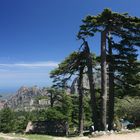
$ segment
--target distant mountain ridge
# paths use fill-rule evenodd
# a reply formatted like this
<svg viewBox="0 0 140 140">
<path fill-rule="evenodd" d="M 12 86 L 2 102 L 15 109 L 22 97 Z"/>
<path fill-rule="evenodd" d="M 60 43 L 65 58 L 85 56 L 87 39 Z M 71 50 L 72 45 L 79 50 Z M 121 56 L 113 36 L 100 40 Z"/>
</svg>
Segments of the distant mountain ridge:
<svg viewBox="0 0 140 140">
<path fill-rule="evenodd" d="M 48 88 L 40 88 L 36 86 L 30 87 L 23 86 L 15 93 L 17 94 L 12 94 L 6 98 L 4 99 L 6 100 L 1 99 L 0 104 L 0 109 L 4 107 L 8 107 L 14 110 L 21 110 L 30 111 L 32 110 L 46 108 L 50 106 L 50 99 L 49 94 L 50 94 L 47 89 Z M 66 92 L 69 94 L 77 94 L 78 96 L 78 77 L 76 77 L 73 81 L 71 87 Z M 100 73 L 99 73 L 94 74 L 94 77 L 96 88 L 100 88 L 101 84 L 101 82 Z M 85 74 L 84 73 L 83 80 L 83 84 L 84 88 L 88 90 L 89 89 L 89 85 L 88 76 Z"/>
<path fill-rule="evenodd" d="M 32 87 L 26 87 L 24 86 L 20 88 L 15 95 L 12 96 L 8 99 L 7 100 L 5 104 L 5 106 L 9 107 L 14 110 L 33 110 L 42 105 L 46 106 L 49 105 L 49 99 L 46 98 L 45 101 L 43 99 L 41 103 L 41 98 L 39 101 L 38 97 L 45 96 L 47 96 L 47 92 L 48 93 L 46 89 L 44 88 L 41 89 L 36 86 Z"/>
</svg>

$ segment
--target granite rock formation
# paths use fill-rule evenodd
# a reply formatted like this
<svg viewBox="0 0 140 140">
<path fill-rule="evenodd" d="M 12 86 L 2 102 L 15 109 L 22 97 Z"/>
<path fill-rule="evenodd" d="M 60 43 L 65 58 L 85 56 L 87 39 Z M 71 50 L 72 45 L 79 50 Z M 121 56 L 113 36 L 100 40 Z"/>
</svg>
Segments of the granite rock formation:
<svg viewBox="0 0 140 140">
<path fill-rule="evenodd" d="M 97 72 L 95 73 L 94 71 L 94 78 L 96 89 L 100 89 L 101 87 L 101 81 L 100 72 L 95 71 Z M 78 77 L 76 77 L 73 81 L 71 87 L 71 94 L 78 94 Z M 84 74 L 83 79 L 83 87 L 84 89 L 89 90 L 89 82 L 87 74 Z"/>
<path fill-rule="evenodd" d="M 24 110 L 29 111 L 33 110 L 37 108 L 42 108 L 48 106 L 50 103 L 48 99 L 46 98 L 44 99 L 40 97 L 44 97 L 46 96 L 47 98 L 47 93 L 48 93 L 46 89 L 45 88 L 41 89 L 40 89 L 36 86 L 33 87 L 29 87 L 31 88 L 25 87 L 21 87 L 17 92 L 15 95 L 8 99 L 5 105 L 6 106 L 12 108 L 10 109 L 19 110 Z"/>
</svg>

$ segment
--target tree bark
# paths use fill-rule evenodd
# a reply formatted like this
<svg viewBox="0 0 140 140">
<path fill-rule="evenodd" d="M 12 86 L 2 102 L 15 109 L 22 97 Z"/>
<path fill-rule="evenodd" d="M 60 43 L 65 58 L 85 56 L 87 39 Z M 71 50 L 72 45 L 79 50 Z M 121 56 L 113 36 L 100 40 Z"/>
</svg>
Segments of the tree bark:
<svg viewBox="0 0 140 140">
<path fill-rule="evenodd" d="M 84 68 L 85 67 L 81 66 L 79 72 L 78 86 L 79 96 L 79 135 L 82 136 L 83 136 L 83 128 L 84 126 L 83 127 L 84 123 L 83 125 L 84 117 L 84 113 L 83 98 L 83 72 Z"/>
<path fill-rule="evenodd" d="M 109 49 L 108 47 L 109 53 L 109 98 L 108 107 L 109 105 L 108 114 L 108 130 L 113 130 L 114 124 L 113 126 L 114 116 L 114 70 L 113 65 L 112 50 L 112 45 L 110 39 L 108 41 L 108 45 Z"/>
<path fill-rule="evenodd" d="M 93 67 L 92 58 L 91 56 L 89 47 L 87 42 L 85 42 L 86 59 L 87 63 L 88 76 L 90 89 L 91 106 L 92 114 L 92 121 L 94 125 L 94 131 L 98 130 L 98 116 L 97 109 L 96 98 L 95 93 L 96 95 L 95 90 L 95 83 L 93 73 Z"/>
<path fill-rule="evenodd" d="M 106 127 L 107 109 L 107 76 L 106 61 L 106 30 L 102 32 L 101 35 L 101 122 L 100 127 L 102 128 L 99 128 L 103 131 L 106 131 L 107 128 Z"/>
<path fill-rule="evenodd" d="M 53 93 L 50 93 L 50 102 L 52 108 L 54 105 L 54 100 Z"/>
</svg>

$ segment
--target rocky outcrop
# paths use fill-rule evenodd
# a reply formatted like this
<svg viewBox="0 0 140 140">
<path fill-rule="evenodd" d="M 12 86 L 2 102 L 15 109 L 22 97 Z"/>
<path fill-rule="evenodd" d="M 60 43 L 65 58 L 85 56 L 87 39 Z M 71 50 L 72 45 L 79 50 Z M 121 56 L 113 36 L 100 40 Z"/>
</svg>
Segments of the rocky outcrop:
<svg viewBox="0 0 140 140">
<path fill-rule="evenodd" d="M 78 79 L 80 78 L 76 77 L 73 81 L 71 87 L 71 93 L 74 94 L 78 94 Z M 85 74 L 84 73 L 83 80 L 83 88 L 85 89 L 89 89 L 89 85 L 88 76 Z"/>
<path fill-rule="evenodd" d="M 101 87 L 101 80 L 100 73 L 96 71 L 96 74 L 94 71 L 94 78 L 96 89 L 100 89 Z M 73 81 L 71 87 L 71 93 L 74 94 L 78 94 L 78 77 L 76 77 Z M 84 74 L 83 77 L 83 88 L 87 90 L 89 90 L 89 82 L 87 74 Z"/>
<path fill-rule="evenodd" d="M 37 121 L 29 122 L 26 128 L 25 133 L 32 134 L 43 134 L 58 136 L 64 136 L 68 135 L 68 122 L 64 120 L 48 120 L 44 121 Z"/>
<path fill-rule="evenodd" d="M 15 110 L 35 110 L 33 109 L 44 107 L 49 105 L 50 103 L 46 97 L 45 99 L 41 99 L 46 96 L 47 97 L 47 90 L 45 88 L 41 89 L 40 89 L 36 86 L 33 87 L 29 87 L 31 88 L 26 87 L 22 87 L 18 90 L 16 94 L 9 99 L 7 100 L 6 105 L 6 106 L 11 108 Z"/>
<path fill-rule="evenodd" d="M 0 100 L 0 110 L 4 108 L 6 101 L 7 100 Z"/>
<path fill-rule="evenodd" d="M 8 99 L 7 99 L 6 103 L 0 103 L 1 108 L 3 108 L 3 106 L 9 107 L 14 110 L 19 110 L 32 111 L 32 110 L 45 108 L 49 106 L 50 106 L 50 95 L 46 88 L 38 88 L 37 86 L 31 87 L 26 87 L 24 86 L 20 88 L 15 95 L 12 96 Z M 74 79 L 72 83 L 71 88 L 66 90 L 66 92 L 69 96 L 70 93 L 74 94 L 78 94 L 78 77 Z M 100 73 L 95 72 L 97 73 L 93 75 L 95 79 L 96 88 L 100 88 L 101 82 Z M 85 74 L 84 73 L 83 80 L 83 88 L 88 90 L 89 89 L 89 85 L 88 76 Z"/>
</svg>

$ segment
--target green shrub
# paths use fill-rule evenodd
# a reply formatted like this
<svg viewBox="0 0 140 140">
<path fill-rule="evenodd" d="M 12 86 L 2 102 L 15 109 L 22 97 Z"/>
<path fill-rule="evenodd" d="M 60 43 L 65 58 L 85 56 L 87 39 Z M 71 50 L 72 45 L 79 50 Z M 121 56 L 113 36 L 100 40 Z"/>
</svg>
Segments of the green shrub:
<svg viewBox="0 0 140 140">
<path fill-rule="evenodd" d="M 127 118 L 127 119 L 132 121 L 139 120 L 140 120 L 140 97 L 131 97 L 127 96 L 122 99 L 117 99 L 115 110 L 116 111 L 116 115 L 120 118 Z"/>
<path fill-rule="evenodd" d="M 59 111 L 55 108 L 50 108 L 52 107 L 48 108 L 48 110 L 46 112 L 47 120 L 65 120 L 66 118 L 66 116 L 65 116 Z"/>
</svg>

